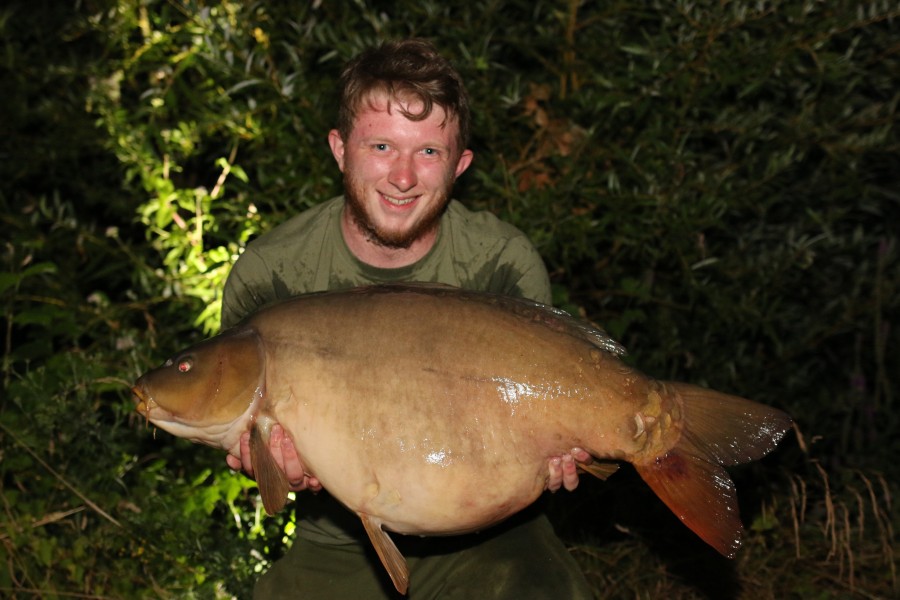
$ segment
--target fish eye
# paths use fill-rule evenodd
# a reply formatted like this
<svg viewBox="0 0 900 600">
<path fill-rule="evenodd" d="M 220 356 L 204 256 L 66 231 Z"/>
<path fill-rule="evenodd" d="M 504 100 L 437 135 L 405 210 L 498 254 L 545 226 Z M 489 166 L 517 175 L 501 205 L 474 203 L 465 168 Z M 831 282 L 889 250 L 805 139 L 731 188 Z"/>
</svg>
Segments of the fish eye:
<svg viewBox="0 0 900 600">
<path fill-rule="evenodd" d="M 187 373 L 192 369 L 193 365 L 193 360 L 190 358 L 185 358 L 178 361 L 177 368 L 180 373 Z"/>
</svg>

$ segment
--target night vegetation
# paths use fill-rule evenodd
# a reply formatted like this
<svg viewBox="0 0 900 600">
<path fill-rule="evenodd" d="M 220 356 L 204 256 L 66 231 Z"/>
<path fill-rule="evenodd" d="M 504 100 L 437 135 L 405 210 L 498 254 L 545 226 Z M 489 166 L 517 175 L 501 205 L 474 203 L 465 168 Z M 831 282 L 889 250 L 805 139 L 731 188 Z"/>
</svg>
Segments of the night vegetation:
<svg viewBox="0 0 900 600">
<path fill-rule="evenodd" d="M 255 577 L 290 544 L 291 514 L 264 519 L 254 482 L 228 470 L 221 454 L 153 431 L 134 414 L 128 386 L 173 351 L 217 331 L 221 283 L 246 242 L 294 213 L 338 193 L 340 178 L 324 140 L 334 121 L 334 81 L 343 62 L 367 45 L 389 38 L 419 36 L 433 40 L 461 69 L 473 98 L 476 162 L 457 187 L 457 197 L 512 221 L 533 239 L 551 270 L 556 304 L 602 325 L 629 349 L 629 360 L 649 374 L 707 385 L 783 408 L 796 418 L 796 430 L 765 461 L 733 470 L 747 531 L 742 551 L 730 562 L 693 537 L 630 471 L 548 498 L 548 510 L 602 598 L 892 598 L 900 595 L 895 549 L 900 471 L 900 343 L 900 142 L 900 8 L 893 2 L 836 0 L 587 2 L 530 0 L 273 2 L 153 0 L 13 1 L 0 8 L 0 179 L 2 355 L 0 432 L 0 596 L 14 598 L 247 598 Z"/>
</svg>

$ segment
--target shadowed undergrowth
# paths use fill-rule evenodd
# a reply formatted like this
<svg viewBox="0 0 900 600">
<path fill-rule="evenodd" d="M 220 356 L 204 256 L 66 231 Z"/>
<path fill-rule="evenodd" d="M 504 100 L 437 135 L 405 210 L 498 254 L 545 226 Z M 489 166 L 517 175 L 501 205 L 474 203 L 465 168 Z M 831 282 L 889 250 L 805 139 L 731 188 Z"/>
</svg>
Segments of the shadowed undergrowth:
<svg viewBox="0 0 900 600">
<path fill-rule="evenodd" d="M 542 1 L 291 3 L 183 0 L 14 3 L 1 9 L 0 115 L 0 306 L 3 356 L 0 401 L 0 596 L 16 598 L 246 598 L 257 575 L 284 552 L 294 528 L 289 514 L 264 519 L 253 482 L 227 470 L 220 454 L 152 431 L 133 413 L 128 387 L 138 374 L 217 328 L 219 290 L 232 262 L 252 237 L 338 191 L 340 177 L 324 142 L 333 118 L 333 82 L 344 60 L 375 40 L 414 35 L 431 38 L 461 68 L 474 106 L 476 163 L 455 190 L 471 207 L 490 209 L 527 232 L 551 269 L 555 304 L 600 324 L 629 349 L 629 360 L 649 375 L 705 385 L 786 409 L 801 430 L 760 463 L 733 469 L 747 532 L 736 559 L 725 560 L 691 534 L 627 467 L 605 483 L 585 479 L 576 493 L 560 492 L 546 502 L 556 524 L 602 598 L 896 598 L 900 417 L 894 373 L 900 372 L 898 235 L 898 8 L 886 2 L 546 2 Z"/>
</svg>

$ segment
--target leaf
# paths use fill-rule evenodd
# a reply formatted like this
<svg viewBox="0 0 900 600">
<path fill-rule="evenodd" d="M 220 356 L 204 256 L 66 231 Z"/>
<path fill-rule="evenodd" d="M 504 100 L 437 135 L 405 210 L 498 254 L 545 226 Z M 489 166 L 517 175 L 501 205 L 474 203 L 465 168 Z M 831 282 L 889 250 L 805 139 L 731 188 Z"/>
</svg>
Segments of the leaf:
<svg viewBox="0 0 900 600">
<path fill-rule="evenodd" d="M 0 295 L 8 289 L 18 284 L 21 279 L 21 275 L 16 273 L 0 272 Z"/>
<path fill-rule="evenodd" d="M 231 96 L 240 91 L 250 87 L 259 85 L 263 83 L 263 80 L 255 78 L 251 78 L 240 82 L 227 89 L 224 93 L 227 95 Z"/>
</svg>

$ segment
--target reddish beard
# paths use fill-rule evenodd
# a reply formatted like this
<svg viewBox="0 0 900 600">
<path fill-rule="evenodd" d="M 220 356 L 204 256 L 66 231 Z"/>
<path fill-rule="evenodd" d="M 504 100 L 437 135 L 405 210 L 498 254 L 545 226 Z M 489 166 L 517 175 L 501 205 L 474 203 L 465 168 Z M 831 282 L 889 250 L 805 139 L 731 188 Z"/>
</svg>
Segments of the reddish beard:
<svg viewBox="0 0 900 600">
<path fill-rule="evenodd" d="M 379 226 L 371 216 L 364 201 L 365 193 L 365 188 L 346 171 L 343 177 L 346 205 L 353 223 L 364 233 L 369 241 L 383 247 L 393 249 L 407 249 L 418 239 L 433 231 L 438 227 L 440 219 L 449 202 L 450 193 L 452 188 L 452 181 L 447 183 L 444 188 L 435 192 L 426 212 L 408 228 L 401 230 L 392 230 Z"/>
</svg>

